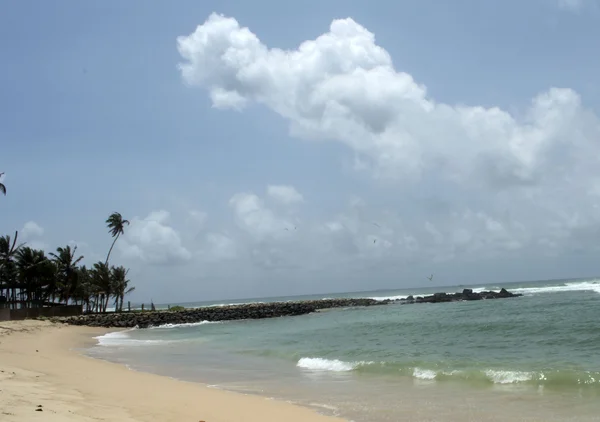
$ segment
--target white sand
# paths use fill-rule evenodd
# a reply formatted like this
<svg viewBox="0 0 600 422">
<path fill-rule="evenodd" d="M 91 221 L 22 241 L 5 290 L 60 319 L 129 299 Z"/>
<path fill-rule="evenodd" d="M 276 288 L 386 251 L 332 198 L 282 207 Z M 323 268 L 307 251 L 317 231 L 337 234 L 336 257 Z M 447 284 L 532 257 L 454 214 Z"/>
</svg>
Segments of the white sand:
<svg viewBox="0 0 600 422">
<path fill-rule="evenodd" d="M 340 419 L 322 416 L 308 409 L 259 397 L 211 389 L 200 384 L 179 381 L 155 375 L 132 371 L 123 366 L 90 358 L 79 354 L 71 349 L 82 347 L 94 336 L 107 331 L 101 329 L 56 325 L 41 321 L 13 321 L 0 323 L 0 422 L 44 421 L 49 422 L 94 421 L 215 422 L 341 422 Z"/>
</svg>

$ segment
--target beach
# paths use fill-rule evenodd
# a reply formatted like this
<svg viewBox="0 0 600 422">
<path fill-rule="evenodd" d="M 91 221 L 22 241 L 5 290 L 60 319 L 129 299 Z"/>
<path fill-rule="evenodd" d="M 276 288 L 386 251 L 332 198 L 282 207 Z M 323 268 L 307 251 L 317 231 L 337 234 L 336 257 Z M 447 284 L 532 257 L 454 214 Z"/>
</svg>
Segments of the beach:
<svg viewBox="0 0 600 422">
<path fill-rule="evenodd" d="M 600 420 L 600 362 L 596 349 L 600 339 L 597 327 L 600 284 L 599 279 L 521 283 L 505 287 L 524 295 L 510 300 L 486 300 L 406 306 L 398 305 L 339 308 L 290 317 L 224 321 L 204 321 L 126 329 L 70 326 L 42 321 L 2 322 L 0 330 L 0 420 L 91 421 L 307 421 L 406 422 L 593 422 Z M 368 297 L 381 301 L 429 292 L 424 289 L 339 294 L 339 297 Z M 473 290 L 499 290 L 501 286 L 481 286 Z M 283 297 L 277 302 L 295 301 L 299 298 Z M 254 303 L 266 303 L 273 298 L 260 298 Z M 189 307 L 219 306 L 197 303 Z"/>
<path fill-rule="evenodd" d="M 291 317 L 222 321 L 178 322 L 174 320 L 145 329 L 115 329 L 95 339 L 99 342 L 85 351 L 86 355 L 125 365 L 138 371 L 216 386 L 220 389 L 288 401 L 325 414 L 360 422 L 434 421 L 447 422 L 533 422 L 598 421 L 600 412 L 600 361 L 596 350 L 600 340 L 597 325 L 600 294 L 600 280 L 587 279 L 472 286 L 473 291 L 499 290 L 503 287 L 524 296 L 503 300 L 484 300 L 447 303 L 338 308 Z M 271 302 L 292 303 L 345 297 L 370 298 L 379 301 L 432 294 L 440 289 L 413 288 L 401 290 L 349 293 L 302 297 L 258 298 L 244 301 L 258 304 Z M 229 302 L 220 303 L 188 303 L 190 309 L 205 307 L 226 309 Z M 445 292 L 463 291 L 461 286 L 450 286 Z"/>
<path fill-rule="evenodd" d="M 49 422 L 92 421 L 100 420 L 125 422 L 142 421 L 178 421 L 234 422 L 245 421 L 333 422 L 341 420 L 320 415 L 310 409 L 261 397 L 218 390 L 196 383 L 181 381 L 157 375 L 133 371 L 124 366 L 84 356 L 77 351 L 94 344 L 93 337 L 108 332 L 104 329 L 64 326 L 42 321 L 26 320 L 0 323 L 0 420 L 4 422 L 41 420 Z"/>
</svg>

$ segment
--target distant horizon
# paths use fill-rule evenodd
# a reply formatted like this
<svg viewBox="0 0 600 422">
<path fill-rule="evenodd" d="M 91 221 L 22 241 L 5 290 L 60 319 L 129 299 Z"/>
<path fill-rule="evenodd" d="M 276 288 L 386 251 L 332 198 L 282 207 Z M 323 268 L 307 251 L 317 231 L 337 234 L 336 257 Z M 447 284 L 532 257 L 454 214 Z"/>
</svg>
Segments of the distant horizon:
<svg viewBox="0 0 600 422">
<path fill-rule="evenodd" d="M 186 304 L 215 303 L 219 304 L 224 302 L 231 301 L 235 302 L 240 301 L 249 301 L 261 299 L 296 298 L 331 295 L 354 294 L 370 293 L 391 292 L 403 291 L 422 288 L 423 289 L 430 289 L 454 287 L 462 287 L 466 288 L 481 287 L 487 287 L 485 283 L 474 283 L 476 284 L 442 285 L 428 287 L 424 286 L 420 286 L 392 289 L 383 289 L 356 291 L 344 291 L 321 293 L 308 294 L 272 296 L 237 298 L 230 298 L 214 300 L 191 301 L 185 302 L 176 302 L 164 303 L 154 302 L 155 306 L 176 306 Z M 490 283 L 500 286 L 519 284 L 554 283 L 572 281 L 579 281 L 599 279 L 600 276 L 590 276 L 586 277 L 582 277 L 539 280 L 528 280 L 514 281 L 495 283 Z M 142 303 L 147 304 L 151 302 L 132 302 L 132 304 L 141 305 Z"/>
</svg>

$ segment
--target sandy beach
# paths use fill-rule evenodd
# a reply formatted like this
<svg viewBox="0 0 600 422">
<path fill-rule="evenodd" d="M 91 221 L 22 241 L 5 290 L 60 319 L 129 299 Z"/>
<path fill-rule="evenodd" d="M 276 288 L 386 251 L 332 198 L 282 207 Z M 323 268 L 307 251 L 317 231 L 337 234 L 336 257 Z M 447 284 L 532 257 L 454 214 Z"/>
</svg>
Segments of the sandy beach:
<svg viewBox="0 0 600 422">
<path fill-rule="evenodd" d="M 105 421 L 222 422 L 258 421 L 265 422 L 333 422 L 342 420 L 320 415 L 309 409 L 264 398 L 212 389 L 200 384 L 184 382 L 161 376 L 133 371 L 123 366 L 95 359 L 79 354 L 76 350 L 94 341 L 91 337 L 107 332 L 102 329 L 57 325 L 41 321 L 13 321 L 0 323 L 0 422 L 43 420 L 47 422 L 94 421 L 101 420 Z"/>
</svg>

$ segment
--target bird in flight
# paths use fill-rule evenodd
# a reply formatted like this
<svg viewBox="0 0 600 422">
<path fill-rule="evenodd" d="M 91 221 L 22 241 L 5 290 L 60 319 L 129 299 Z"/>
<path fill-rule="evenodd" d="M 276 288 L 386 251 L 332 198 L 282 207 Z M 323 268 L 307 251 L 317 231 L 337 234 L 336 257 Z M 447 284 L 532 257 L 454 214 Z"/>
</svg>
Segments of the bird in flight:
<svg viewBox="0 0 600 422">
<path fill-rule="evenodd" d="M 378 224 L 374 222 L 372 224 L 380 228 L 382 227 Z"/>
<path fill-rule="evenodd" d="M 425 278 L 429 279 L 430 282 L 433 278 L 433 274 L 431 274 L 431 276 Z"/>
</svg>

